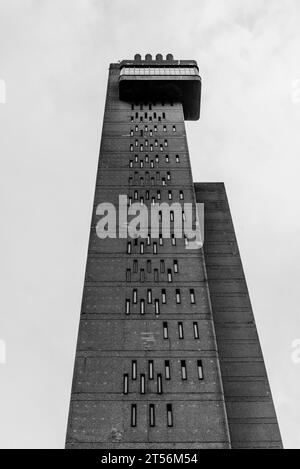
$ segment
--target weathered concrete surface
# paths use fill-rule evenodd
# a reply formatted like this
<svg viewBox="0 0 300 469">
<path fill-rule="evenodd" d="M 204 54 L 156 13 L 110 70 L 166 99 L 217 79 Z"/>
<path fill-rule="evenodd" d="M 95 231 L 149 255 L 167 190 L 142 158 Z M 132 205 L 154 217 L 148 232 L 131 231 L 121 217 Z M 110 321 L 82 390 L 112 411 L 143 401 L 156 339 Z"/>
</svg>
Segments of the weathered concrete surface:
<svg viewBox="0 0 300 469">
<path fill-rule="evenodd" d="M 282 448 L 282 442 L 265 367 L 240 256 L 224 185 L 223 183 L 196 183 L 195 187 L 197 202 L 205 203 L 205 230 L 204 251 L 218 350 L 232 448 Z"/>
</svg>

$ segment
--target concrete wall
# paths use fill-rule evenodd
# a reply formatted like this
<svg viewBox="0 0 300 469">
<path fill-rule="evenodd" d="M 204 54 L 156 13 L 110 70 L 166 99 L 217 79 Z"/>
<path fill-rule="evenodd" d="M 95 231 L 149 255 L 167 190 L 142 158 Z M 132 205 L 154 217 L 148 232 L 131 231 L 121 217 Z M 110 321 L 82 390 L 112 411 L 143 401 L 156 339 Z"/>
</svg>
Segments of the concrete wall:
<svg viewBox="0 0 300 469">
<path fill-rule="evenodd" d="M 224 183 L 195 183 L 197 202 L 205 204 L 205 229 L 204 252 L 219 355 L 231 442 L 232 448 L 282 448 L 282 443 L 265 367 L 248 292 L 225 189 Z"/>
</svg>

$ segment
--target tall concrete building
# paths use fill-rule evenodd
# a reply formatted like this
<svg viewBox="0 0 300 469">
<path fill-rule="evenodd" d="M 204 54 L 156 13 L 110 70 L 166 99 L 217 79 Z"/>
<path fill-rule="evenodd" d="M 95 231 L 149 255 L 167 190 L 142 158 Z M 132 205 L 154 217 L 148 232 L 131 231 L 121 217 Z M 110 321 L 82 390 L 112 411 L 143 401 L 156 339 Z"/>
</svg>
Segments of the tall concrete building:
<svg viewBox="0 0 300 469">
<path fill-rule="evenodd" d="M 201 81 L 197 64 L 194 60 L 175 60 L 170 53 L 164 59 L 159 53 L 154 60 L 149 53 L 143 60 L 138 53 L 134 59 L 110 65 L 102 136 L 90 236 L 66 443 L 66 448 L 282 448 L 282 443 L 232 222 L 224 186 L 220 183 L 193 183 L 184 120 L 198 120 L 200 109 Z M 178 237 L 174 229 L 167 238 L 162 229 L 155 238 L 149 230 L 148 236 L 134 238 L 130 236 L 100 239 L 97 230 L 100 203 L 110 203 L 117 207 L 120 195 L 126 195 L 129 207 L 136 202 L 147 207 L 163 203 L 178 203 L 182 209 L 182 219 L 185 220 L 184 204 L 204 203 L 205 239 L 203 248 L 193 248 L 187 236 Z M 172 228 L 175 222 L 174 214 L 171 210 L 168 214 Z M 117 230 L 127 228 L 126 221 Z"/>
</svg>

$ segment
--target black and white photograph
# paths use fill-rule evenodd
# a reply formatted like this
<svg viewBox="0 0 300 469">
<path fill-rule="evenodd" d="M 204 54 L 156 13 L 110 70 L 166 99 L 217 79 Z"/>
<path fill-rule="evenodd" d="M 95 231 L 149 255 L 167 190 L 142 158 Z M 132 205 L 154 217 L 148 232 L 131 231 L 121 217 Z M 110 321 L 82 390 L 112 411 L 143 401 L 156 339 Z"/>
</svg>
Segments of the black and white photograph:
<svg viewBox="0 0 300 469">
<path fill-rule="evenodd" d="M 300 449 L 300 183 L 300 0 L 0 0 L 0 208 L 1 212 L 0 249 L 1 308 L 0 319 L 0 448 L 62 450 L 98 450 L 91 453 L 100 465 L 117 464 L 127 467 L 168 464 L 198 465 L 208 450 Z"/>
</svg>

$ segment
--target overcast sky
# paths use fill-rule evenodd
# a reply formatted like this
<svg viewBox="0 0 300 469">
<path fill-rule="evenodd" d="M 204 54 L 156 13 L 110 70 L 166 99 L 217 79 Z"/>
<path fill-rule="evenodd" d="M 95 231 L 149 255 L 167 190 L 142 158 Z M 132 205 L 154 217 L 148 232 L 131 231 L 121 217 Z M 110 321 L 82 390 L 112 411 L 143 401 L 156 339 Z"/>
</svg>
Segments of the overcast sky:
<svg viewBox="0 0 300 469">
<path fill-rule="evenodd" d="M 196 59 L 203 82 L 201 121 L 187 123 L 187 128 L 194 180 L 225 182 L 284 443 L 286 447 L 300 447 L 300 366 L 291 359 L 293 341 L 300 338 L 300 245 L 299 171 L 300 167 L 300 95 L 296 89 L 300 82 L 300 4 L 299 0 L 58 0 L 0 0 L 0 79 L 6 83 L 6 104 L 0 104 L 0 209 L 1 219 L 0 242 L 0 274 L 1 296 L 0 339 L 6 343 L 6 364 L 0 364 L 0 447 L 63 448 L 65 435 L 95 180 L 109 63 L 133 57 L 134 53 L 173 53 L 176 59 Z"/>
</svg>

